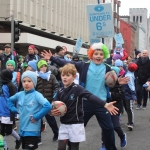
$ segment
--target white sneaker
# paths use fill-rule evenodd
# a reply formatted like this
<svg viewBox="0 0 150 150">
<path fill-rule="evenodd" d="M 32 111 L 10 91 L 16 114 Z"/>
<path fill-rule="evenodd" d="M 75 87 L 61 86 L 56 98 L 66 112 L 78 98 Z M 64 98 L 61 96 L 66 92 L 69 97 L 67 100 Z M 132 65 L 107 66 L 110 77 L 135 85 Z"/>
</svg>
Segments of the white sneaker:
<svg viewBox="0 0 150 150">
<path fill-rule="evenodd" d="M 38 146 L 42 145 L 42 142 L 40 142 L 39 141 Z"/>
</svg>

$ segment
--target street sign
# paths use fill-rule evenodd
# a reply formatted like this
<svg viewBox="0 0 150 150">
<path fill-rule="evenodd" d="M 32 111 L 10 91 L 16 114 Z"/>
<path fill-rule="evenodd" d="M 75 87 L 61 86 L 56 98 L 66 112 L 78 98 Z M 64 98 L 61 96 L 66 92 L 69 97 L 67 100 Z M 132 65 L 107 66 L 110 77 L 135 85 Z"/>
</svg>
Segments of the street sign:
<svg viewBox="0 0 150 150">
<path fill-rule="evenodd" d="M 116 42 L 117 43 L 124 44 L 124 41 L 121 33 L 117 34 L 115 34 L 114 38 Z"/>
<path fill-rule="evenodd" d="M 112 8 L 111 3 L 103 3 L 105 4 L 91 5 L 87 5 L 87 9 L 88 19 L 89 24 L 90 36 L 94 38 L 113 37 L 114 37 L 114 27 L 112 13 Z"/>
<path fill-rule="evenodd" d="M 79 53 L 82 46 L 82 39 L 79 37 L 76 42 L 76 44 L 74 48 L 77 54 L 78 53 Z"/>
</svg>

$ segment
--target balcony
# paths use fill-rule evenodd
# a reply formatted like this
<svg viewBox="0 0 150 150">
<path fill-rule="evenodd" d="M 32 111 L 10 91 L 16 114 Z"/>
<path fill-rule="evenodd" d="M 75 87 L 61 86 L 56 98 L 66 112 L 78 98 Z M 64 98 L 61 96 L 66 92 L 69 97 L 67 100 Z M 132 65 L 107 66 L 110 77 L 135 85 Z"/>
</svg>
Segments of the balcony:
<svg viewBox="0 0 150 150">
<path fill-rule="evenodd" d="M 117 6 L 120 7 L 121 7 L 121 1 L 118 1 Z"/>
</svg>

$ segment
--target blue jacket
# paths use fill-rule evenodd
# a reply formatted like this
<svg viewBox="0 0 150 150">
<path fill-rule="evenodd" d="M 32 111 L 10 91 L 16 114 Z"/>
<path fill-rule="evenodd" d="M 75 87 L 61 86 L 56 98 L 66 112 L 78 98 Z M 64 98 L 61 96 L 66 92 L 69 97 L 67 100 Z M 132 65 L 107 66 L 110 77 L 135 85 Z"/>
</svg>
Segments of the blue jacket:
<svg viewBox="0 0 150 150">
<path fill-rule="evenodd" d="M 10 117 L 10 111 L 8 107 L 7 100 L 10 96 L 9 89 L 7 86 L 8 85 L 3 85 L 2 88 L 3 94 L 0 95 L 0 116 L 6 117 Z"/>
<path fill-rule="evenodd" d="M 53 57 L 53 55 L 50 60 L 51 61 L 62 67 L 63 66 L 68 63 L 74 64 L 79 74 L 80 74 L 79 79 L 79 84 L 84 87 L 85 87 L 86 78 L 88 69 L 90 64 L 90 61 L 86 62 L 82 62 L 68 61 L 65 60 L 57 57 Z M 110 71 L 111 69 L 111 67 L 107 65 L 106 66 L 106 72 Z"/>
<path fill-rule="evenodd" d="M 125 100 L 137 100 L 135 86 L 135 84 L 134 79 L 135 81 L 134 73 L 129 71 L 128 70 L 125 76 L 129 78 L 130 80 L 127 85 L 126 83 L 124 86 L 125 97 Z"/>
<path fill-rule="evenodd" d="M 46 98 L 44 98 L 42 94 L 36 91 L 34 90 L 36 89 L 33 89 L 27 92 L 23 91 L 19 92 L 13 96 L 9 98 L 8 103 L 9 108 L 12 112 L 19 113 L 20 115 L 20 131 L 21 137 L 23 132 L 40 132 L 41 126 L 41 121 L 40 119 L 44 117 L 51 109 L 52 107 L 49 102 L 48 102 Z M 36 123 L 32 123 L 30 120 L 31 115 L 33 115 L 33 118 L 37 121 Z M 15 103 L 18 103 L 18 111 L 17 108 L 15 106 Z"/>
</svg>

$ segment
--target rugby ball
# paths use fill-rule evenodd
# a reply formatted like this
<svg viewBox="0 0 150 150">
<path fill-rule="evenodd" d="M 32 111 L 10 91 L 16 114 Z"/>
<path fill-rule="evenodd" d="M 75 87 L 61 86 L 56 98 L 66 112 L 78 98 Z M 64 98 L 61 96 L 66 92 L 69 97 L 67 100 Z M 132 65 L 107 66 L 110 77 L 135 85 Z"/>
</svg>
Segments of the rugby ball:
<svg viewBox="0 0 150 150">
<path fill-rule="evenodd" d="M 149 81 L 147 82 L 146 83 L 148 87 L 145 89 L 148 91 L 150 91 L 150 82 Z"/>
<path fill-rule="evenodd" d="M 105 84 L 109 87 L 114 87 L 118 78 L 116 73 L 113 69 L 112 71 L 107 72 L 105 76 Z"/>
<path fill-rule="evenodd" d="M 52 109 L 58 109 L 60 113 L 59 117 L 60 116 L 61 117 L 65 115 L 67 111 L 67 108 L 64 102 L 60 101 L 54 101 L 52 104 Z"/>
</svg>

